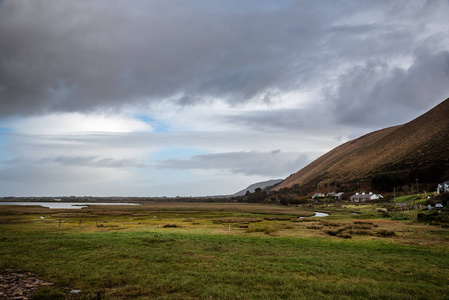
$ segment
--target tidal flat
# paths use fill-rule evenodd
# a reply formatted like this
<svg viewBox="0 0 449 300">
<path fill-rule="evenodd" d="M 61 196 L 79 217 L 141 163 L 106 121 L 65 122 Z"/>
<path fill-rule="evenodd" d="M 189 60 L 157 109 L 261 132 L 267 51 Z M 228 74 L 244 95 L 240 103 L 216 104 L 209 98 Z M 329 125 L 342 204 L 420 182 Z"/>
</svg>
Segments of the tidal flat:
<svg viewBox="0 0 449 300">
<path fill-rule="evenodd" d="M 35 298 L 56 295 L 69 297 L 72 290 L 80 290 L 79 299 L 95 299 L 100 295 L 106 299 L 360 299 L 446 299 L 449 292 L 449 228 L 443 225 L 418 222 L 415 211 L 401 212 L 405 217 L 401 219 L 379 211 L 378 205 L 326 205 L 311 207 L 284 207 L 272 205 L 229 203 L 153 203 L 139 206 L 91 206 L 77 210 L 58 210 L 39 207 L 9 206 L 0 209 L 0 273 L 5 274 L 16 273 L 32 275 L 54 284 L 37 291 Z M 312 217 L 315 211 L 330 213 L 328 217 Z"/>
</svg>

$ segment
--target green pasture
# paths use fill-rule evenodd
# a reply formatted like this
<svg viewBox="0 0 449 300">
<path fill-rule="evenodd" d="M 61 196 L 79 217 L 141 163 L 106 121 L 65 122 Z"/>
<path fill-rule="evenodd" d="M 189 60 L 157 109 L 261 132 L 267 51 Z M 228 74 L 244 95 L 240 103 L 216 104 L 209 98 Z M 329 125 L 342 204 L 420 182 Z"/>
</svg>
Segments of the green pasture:
<svg viewBox="0 0 449 300">
<path fill-rule="evenodd" d="M 439 238 L 440 244 L 419 243 L 421 237 L 414 234 L 413 243 L 404 243 L 399 236 L 391 238 L 365 237 L 346 239 L 326 235 L 320 230 L 306 228 L 333 226 L 316 220 L 300 223 L 278 215 L 271 215 L 265 220 L 262 214 L 241 213 L 223 211 L 171 212 L 166 211 L 154 218 L 155 213 L 148 213 L 138 221 L 127 215 L 98 214 L 95 219 L 74 211 L 59 224 L 61 214 L 44 215 L 46 222 L 42 222 L 39 214 L 4 214 L 0 216 L 0 272 L 35 273 L 37 277 L 55 283 L 54 289 L 74 288 L 82 290 L 81 299 L 93 299 L 98 291 L 102 291 L 108 299 L 367 299 L 446 299 L 449 292 L 449 266 L 448 229 L 434 226 L 423 227 L 429 241 Z M 238 223 L 226 224 L 251 219 L 262 219 L 256 223 L 249 223 L 248 229 Z M 253 230 L 269 226 L 276 229 L 275 233 Z M 354 222 L 342 213 L 339 222 Z M 185 226 L 162 228 L 161 224 L 180 224 Z M 418 226 L 397 222 L 398 226 Z"/>
</svg>

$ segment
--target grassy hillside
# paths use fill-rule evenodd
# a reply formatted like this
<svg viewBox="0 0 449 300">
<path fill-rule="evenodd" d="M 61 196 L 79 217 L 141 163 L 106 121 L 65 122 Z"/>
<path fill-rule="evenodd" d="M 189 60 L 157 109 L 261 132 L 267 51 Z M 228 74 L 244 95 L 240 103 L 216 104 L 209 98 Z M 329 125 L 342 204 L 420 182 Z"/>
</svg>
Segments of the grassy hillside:
<svg viewBox="0 0 449 300">
<path fill-rule="evenodd" d="M 346 143 L 330 151 L 287 179 L 275 188 L 277 190 L 297 184 L 304 186 L 317 187 L 327 183 L 338 182 L 349 185 L 354 185 L 357 181 L 363 186 L 372 188 L 372 180 L 376 175 L 379 180 L 391 181 L 390 186 L 385 186 L 385 190 L 395 185 L 413 183 L 418 177 L 424 189 L 426 183 L 433 184 L 449 175 L 449 99 L 444 101 L 429 112 L 406 124 L 377 131 Z M 389 175 L 384 178 L 380 175 Z"/>
</svg>

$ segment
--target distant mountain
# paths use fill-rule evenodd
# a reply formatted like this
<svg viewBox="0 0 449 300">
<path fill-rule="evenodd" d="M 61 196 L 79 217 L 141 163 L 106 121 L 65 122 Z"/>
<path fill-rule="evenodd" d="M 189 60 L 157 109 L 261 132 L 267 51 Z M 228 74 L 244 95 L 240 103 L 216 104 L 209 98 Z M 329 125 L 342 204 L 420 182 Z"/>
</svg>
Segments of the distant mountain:
<svg viewBox="0 0 449 300">
<path fill-rule="evenodd" d="M 242 190 L 232 195 L 233 196 L 244 196 L 246 193 L 248 191 L 252 193 L 254 192 L 256 188 L 259 188 L 264 189 L 264 188 L 272 186 L 281 182 L 282 182 L 282 179 L 273 179 L 275 180 L 270 180 L 253 184 Z"/>
<path fill-rule="evenodd" d="M 297 185 L 308 192 L 316 191 L 325 187 L 329 189 L 354 190 L 358 187 L 362 187 L 384 191 L 392 191 L 393 187 L 410 185 L 414 183 L 421 184 L 421 188 L 426 188 L 430 190 L 434 183 L 448 178 L 449 174 L 449 98 L 431 110 L 410 122 L 403 125 L 387 128 L 370 133 L 341 145 L 325 154 L 285 180 L 272 190 L 276 190 Z"/>
</svg>

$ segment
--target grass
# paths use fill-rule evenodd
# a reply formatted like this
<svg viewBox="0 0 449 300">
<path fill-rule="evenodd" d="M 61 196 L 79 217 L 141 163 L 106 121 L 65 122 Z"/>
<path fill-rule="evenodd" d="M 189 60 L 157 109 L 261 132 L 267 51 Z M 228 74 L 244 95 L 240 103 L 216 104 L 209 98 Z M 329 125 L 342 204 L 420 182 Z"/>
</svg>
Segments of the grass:
<svg viewBox="0 0 449 300">
<path fill-rule="evenodd" d="M 413 199 L 416 199 L 417 195 L 408 195 L 406 196 L 396 197 L 394 200 L 395 203 L 403 203 L 409 201 Z"/>
<path fill-rule="evenodd" d="M 397 197 L 394 199 L 394 203 L 403 203 L 409 201 L 408 203 L 409 205 L 416 204 L 425 204 L 427 201 L 427 196 L 426 198 L 427 193 L 425 194 L 416 194 L 403 196 Z"/>
<path fill-rule="evenodd" d="M 21 209 L 0 216 L 0 270 L 35 273 L 38 277 L 55 283 L 57 288 L 69 287 L 82 290 L 82 296 L 91 299 L 100 291 L 105 291 L 106 299 L 204 299 L 208 298 L 235 299 L 445 299 L 449 289 L 449 229 L 403 221 L 393 221 L 374 218 L 364 221 L 362 212 L 355 220 L 345 215 L 322 218 L 313 218 L 313 222 L 293 222 L 295 214 L 291 215 L 291 220 L 284 218 L 277 219 L 267 210 L 265 217 L 256 208 L 255 213 L 228 211 L 198 210 L 181 213 L 174 210 L 161 212 L 154 219 L 154 211 L 143 210 L 124 215 L 113 213 L 107 215 L 106 210 L 77 211 L 84 217 L 72 216 L 59 223 L 58 214 L 53 211 L 43 215 L 45 219 Z M 330 236 L 324 231 L 339 229 L 354 230 L 351 238 Z M 250 223 L 249 228 L 238 227 L 242 218 L 257 219 L 258 223 Z M 377 235 L 366 234 L 368 226 L 373 226 Z M 227 222 L 213 223 L 216 218 Z M 163 228 L 164 224 L 177 225 L 172 227 Z M 364 208 L 371 217 L 370 209 Z"/>
</svg>

